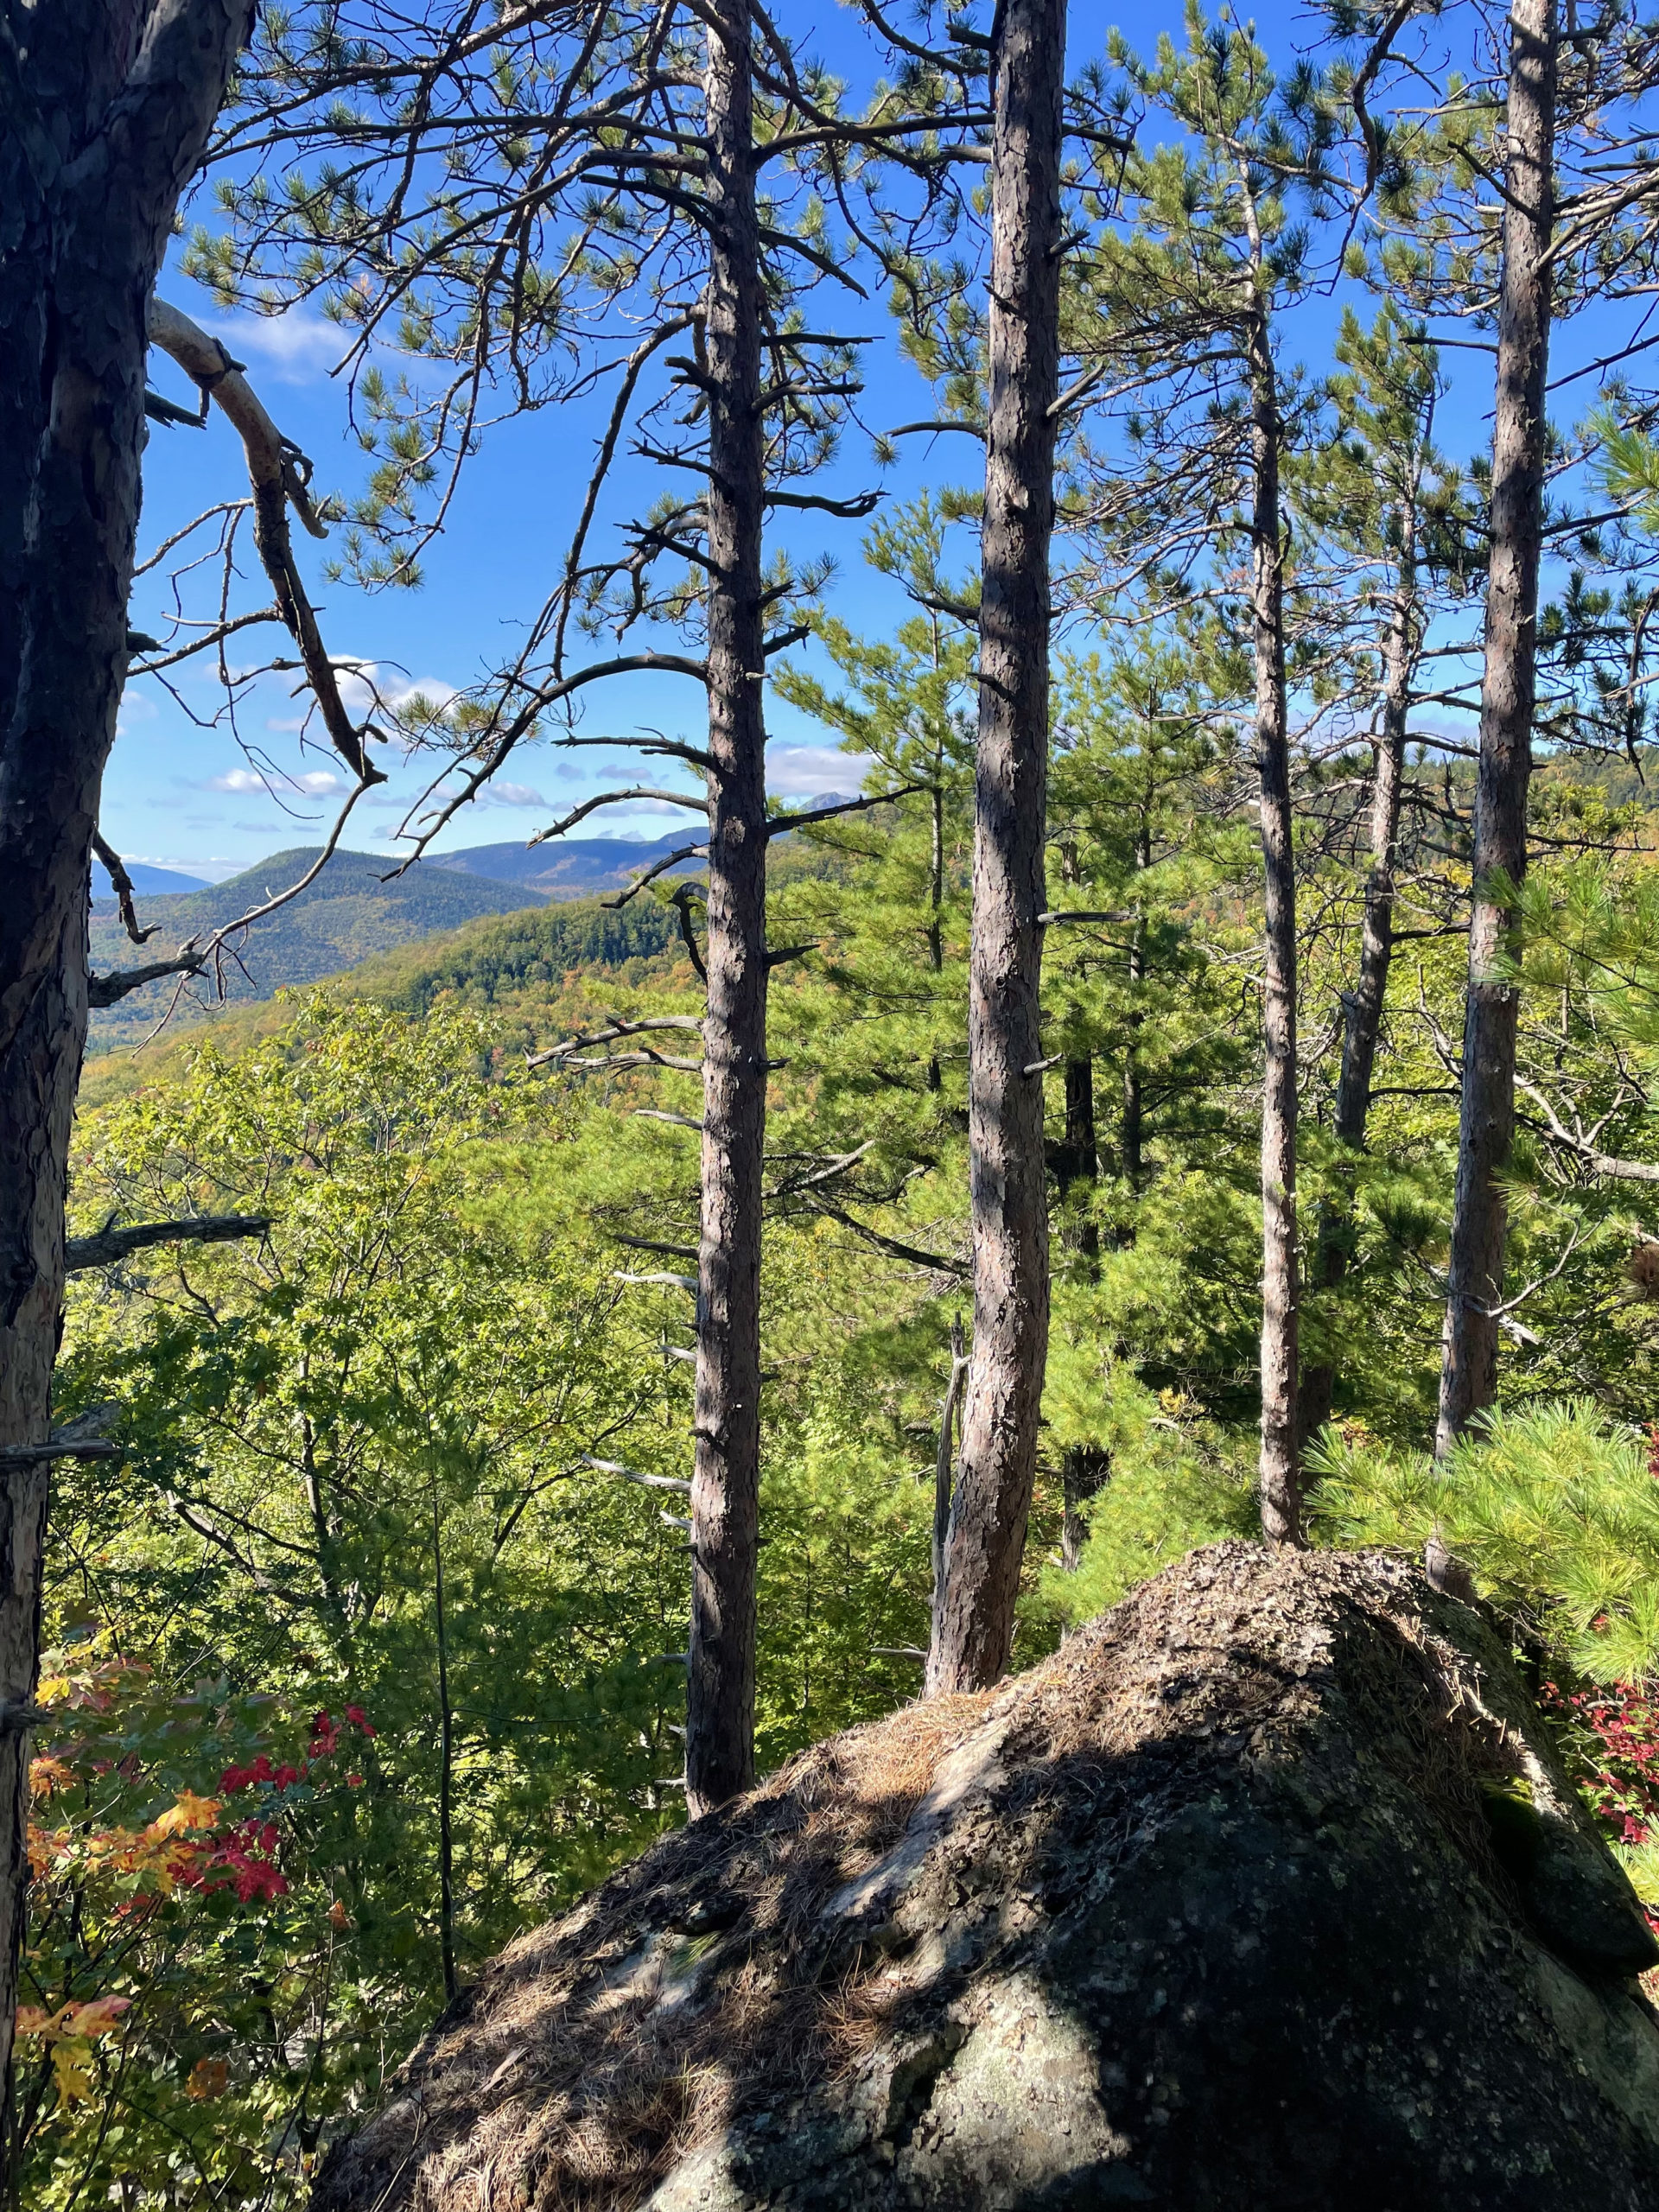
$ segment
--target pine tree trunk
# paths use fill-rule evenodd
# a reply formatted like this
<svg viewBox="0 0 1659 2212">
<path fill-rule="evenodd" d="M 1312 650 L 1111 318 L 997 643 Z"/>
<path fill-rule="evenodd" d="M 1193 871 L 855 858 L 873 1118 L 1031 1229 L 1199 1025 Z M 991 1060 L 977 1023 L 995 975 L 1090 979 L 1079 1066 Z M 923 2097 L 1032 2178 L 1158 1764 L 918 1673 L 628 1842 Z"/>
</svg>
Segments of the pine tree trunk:
<svg viewBox="0 0 1659 2212">
<path fill-rule="evenodd" d="M 930 970 L 936 977 L 944 972 L 943 913 L 944 862 L 944 788 L 938 778 L 943 774 L 943 758 L 941 754 L 935 761 L 936 779 L 931 791 L 930 918 L 927 936 Z M 926 1084 L 930 1093 L 937 1093 L 942 1089 L 942 1067 L 937 1054 L 930 1055 L 926 1068 Z"/>
<path fill-rule="evenodd" d="M 707 495 L 709 749 L 717 766 L 709 779 L 707 997 L 692 1522 L 692 1595 L 686 1744 L 687 1805 L 694 1818 L 753 1784 L 759 1459 L 760 1202 L 766 1081 L 766 848 L 762 665 L 763 432 L 760 404 L 760 284 L 752 122 L 751 21 L 747 0 L 712 0 L 705 79 L 711 222 L 706 335 L 709 455 Z"/>
<path fill-rule="evenodd" d="M 145 310 L 181 188 L 194 169 L 249 16 L 240 0 L 187 0 L 152 15 L 142 0 L 69 0 L 27 16 L 28 49 L 13 56 L 0 141 L 0 1447 L 46 1439 L 63 1291 L 67 1157 L 87 1014 L 86 929 L 91 842 L 125 671 L 127 602 L 135 550 L 144 426 Z M 22 1725 L 37 1677 L 48 1465 L 41 1462 L 0 1482 L 0 2068 L 9 2073 L 27 1878 L 28 1737 Z"/>
<path fill-rule="evenodd" d="M 1006 1669 L 1033 1480 L 1048 1329 L 1047 1236 L 1041 1074 L 1039 1005 L 1048 723 L 1049 557 L 1058 351 L 1059 187 L 1065 0 L 1004 0 L 995 78 L 990 188 L 992 233 L 987 473 L 982 537 L 981 669 L 969 1015 L 969 1128 L 975 1276 L 974 1337 L 940 1623 L 928 1673 L 930 1691 L 967 1690 L 994 1683 Z"/>
<path fill-rule="evenodd" d="M 1414 649 L 1415 594 L 1414 518 L 1408 505 L 1405 512 L 1397 583 L 1384 644 L 1382 712 L 1375 758 L 1369 831 L 1370 862 L 1364 893 L 1360 960 L 1354 989 L 1344 1000 L 1344 1027 L 1335 1111 L 1335 1135 L 1351 1151 L 1363 1150 L 1366 1139 L 1372 1074 L 1383 1015 L 1393 945 L 1394 880 Z M 1353 1217 L 1352 1176 L 1345 1168 L 1319 1224 L 1314 1281 L 1322 1289 L 1336 1288 L 1346 1274 Z M 1304 1440 L 1313 1437 L 1331 1419 L 1337 1374 L 1333 1362 L 1323 1361 L 1303 1374 L 1299 1413 Z"/>
<path fill-rule="evenodd" d="M 1276 378 L 1265 320 L 1257 315 L 1250 326 L 1251 432 L 1254 488 L 1252 523 L 1252 607 L 1264 902 L 1263 1084 L 1261 1160 L 1263 1230 L 1260 1500 L 1263 1532 L 1270 1542 L 1300 1543 L 1301 1511 L 1298 1418 L 1297 1083 L 1295 892 L 1289 771 L 1279 468 L 1281 435 Z"/>
<path fill-rule="evenodd" d="M 1129 992 L 1128 1036 L 1123 1064 L 1120 1148 L 1122 1173 L 1132 1196 L 1139 1196 L 1144 1177 L 1144 1111 L 1138 1039 L 1145 1015 L 1140 1003 L 1140 988 L 1146 977 L 1147 921 L 1144 912 L 1137 910 L 1132 926 L 1128 960 Z M 1151 866 L 1150 836 L 1143 830 L 1137 855 L 1143 872 Z M 1124 1241 L 1134 1242 L 1135 1230 L 1131 1224 Z"/>
<path fill-rule="evenodd" d="M 1502 1179 L 1512 1146 L 1518 988 L 1493 974 L 1501 953 L 1519 950 L 1516 924 L 1490 896 L 1491 880 L 1499 873 L 1518 885 L 1527 867 L 1526 813 L 1535 688 L 1536 620 L 1543 518 L 1548 345 L 1551 308 L 1554 119 L 1556 62 L 1554 0 L 1515 0 L 1511 15 L 1506 181 L 1491 481 L 1491 531 L 1459 1136 L 1436 1446 L 1443 1457 L 1478 1413 L 1497 1397 L 1497 1306 L 1504 1277 L 1507 1211 Z"/>
<path fill-rule="evenodd" d="M 1086 1192 L 1097 1181 L 1097 1144 L 1094 1101 L 1094 1063 L 1091 1056 L 1086 1055 L 1064 1062 L 1065 1129 L 1059 1153 L 1058 1180 L 1065 1197 Z M 1068 1238 L 1093 1275 L 1099 1252 L 1098 1227 L 1092 1217 L 1086 1217 L 1076 1224 Z"/>
</svg>

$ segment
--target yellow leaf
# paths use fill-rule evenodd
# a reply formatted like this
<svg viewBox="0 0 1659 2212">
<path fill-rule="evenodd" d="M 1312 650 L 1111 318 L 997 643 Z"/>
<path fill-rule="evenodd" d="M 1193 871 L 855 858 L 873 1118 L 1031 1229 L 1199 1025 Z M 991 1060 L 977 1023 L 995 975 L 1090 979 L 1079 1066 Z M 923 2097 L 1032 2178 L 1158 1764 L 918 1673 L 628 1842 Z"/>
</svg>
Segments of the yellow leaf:
<svg viewBox="0 0 1659 2212">
<path fill-rule="evenodd" d="M 221 1808 L 221 1801 L 204 1797 L 187 1789 L 180 1792 L 175 1805 L 149 1825 L 144 1833 L 147 1840 L 157 1840 L 188 1830 L 211 1829 L 218 1819 Z"/>
<path fill-rule="evenodd" d="M 68 1857 L 73 1848 L 74 1838 L 72 1831 L 66 1829 L 48 1831 L 30 1821 L 28 1827 L 28 1848 L 32 1872 L 38 1876 L 46 1874 L 54 1861 Z"/>
<path fill-rule="evenodd" d="M 69 2044 L 60 2044 L 53 2050 L 53 2061 L 60 2099 L 65 2106 L 91 2096 L 92 2088 L 92 2076 L 82 2062 L 86 2054 L 77 2051 Z"/>
</svg>

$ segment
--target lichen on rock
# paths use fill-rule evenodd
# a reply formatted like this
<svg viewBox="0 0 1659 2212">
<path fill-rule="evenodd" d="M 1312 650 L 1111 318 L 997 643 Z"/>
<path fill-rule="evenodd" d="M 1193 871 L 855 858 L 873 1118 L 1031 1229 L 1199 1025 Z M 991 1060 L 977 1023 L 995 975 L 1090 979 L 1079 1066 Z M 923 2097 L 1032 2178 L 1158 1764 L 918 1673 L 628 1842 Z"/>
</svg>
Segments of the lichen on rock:
<svg viewBox="0 0 1659 2212">
<path fill-rule="evenodd" d="M 813 1749 L 718 1815 L 666 1840 L 565 1917 L 512 1946 L 415 2052 L 387 2108 L 333 2150 L 316 2190 L 318 2212 L 1053 2212 L 1122 2203 L 1187 2212 L 1659 2211 L 1659 2026 L 1634 1979 L 1657 1955 L 1639 1906 L 1566 1780 L 1547 1730 L 1489 1624 L 1402 1560 L 1379 1554 L 1290 1554 L 1235 1542 L 1192 1554 L 995 1693 L 922 1704 Z"/>
</svg>

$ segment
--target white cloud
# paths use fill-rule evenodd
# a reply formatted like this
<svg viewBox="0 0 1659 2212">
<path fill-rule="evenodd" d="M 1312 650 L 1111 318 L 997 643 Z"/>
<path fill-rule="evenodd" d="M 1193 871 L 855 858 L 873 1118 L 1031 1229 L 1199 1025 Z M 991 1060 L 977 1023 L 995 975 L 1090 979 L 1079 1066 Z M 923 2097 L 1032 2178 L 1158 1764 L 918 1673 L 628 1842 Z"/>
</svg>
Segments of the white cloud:
<svg viewBox="0 0 1659 2212">
<path fill-rule="evenodd" d="M 264 377 L 282 383 L 308 383 L 327 375 L 346 352 L 351 343 L 350 334 L 312 309 L 300 306 L 274 316 L 244 314 L 215 317 L 206 326 L 222 340 L 234 358 Z"/>
<path fill-rule="evenodd" d="M 251 767 L 239 767 L 206 779 L 197 788 L 243 796 L 257 792 L 277 798 L 296 791 L 308 796 L 321 797 L 341 792 L 348 787 L 344 779 L 331 770 L 307 771 L 290 776 L 276 773 L 266 775 Z"/>
<path fill-rule="evenodd" d="M 429 675 L 412 679 L 397 667 L 365 658 L 354 660 L 354 672 L 341 677 L 340 693 L 350 712 L 361 718 L 378 709 L 394 712 L 417 694 L 436 708 L 442 708 L 458 696 L 458 687 L 442 677 Z"/>
<path fill-rule="evenodd" d="M 549 804 L 541 793 L 533 787 L 509 781 L 495 780 L 485 786 L 480 795 L 483 803 L 508 807 L 544 807 Z"/>
<path fill-rule="evenodd" d="M 782 797 L 810 797 L 826 791 L 856 792 L 870 764 L 867 757 L 823 747 L 773 745 L 768 748 L 766 758 L 766 785 L 771 794 Z"/>
<path fill-rule="evenodd" d="M 124 690 L 118 709 L 116 732 L 118 736 L 124 734 L 133 727 L 157 719 L 158 709 L 154 702 L 135 689 L 129 687 Z"/>
<path fill-rule="evenodd" d="M 246 862 L 217 855 L 206 857 L 166 854 L 146 854 L 127 853 L 122 856 L 129 864 L 140 863 L 188 874 L 209 882 L 219 880 L 240 872 Z"/>
</svg>

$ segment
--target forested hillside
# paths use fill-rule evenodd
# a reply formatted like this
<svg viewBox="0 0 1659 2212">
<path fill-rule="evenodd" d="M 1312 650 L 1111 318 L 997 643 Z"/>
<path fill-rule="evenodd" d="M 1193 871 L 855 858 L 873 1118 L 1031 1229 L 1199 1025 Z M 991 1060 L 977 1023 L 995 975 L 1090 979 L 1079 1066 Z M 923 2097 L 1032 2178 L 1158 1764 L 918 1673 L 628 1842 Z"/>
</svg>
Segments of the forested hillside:
<svg viewBox="0 0 1659 2212">
<path fill-rule="evenodd" d="M 1649 390 L 1659 41 L 1625 9 L 1332 7 L 1262 29 L 1202 9 L 1123 32 L 1060 0 L 890 16 L 861 0 L 828 30 L 741 0 L 409 14 L 96 1 L 4 44 L 0 334 L 0 2063 L 10 2065 L 15 2196 L 33 2212 L 632 2212 L 757 2115 L 794 2157 L 802 2114 L 870 2118 L 876 2202 L 1007 2212 L 1058 2202 L 1064 2094 L 1121 2089 L 1139 2173 L 1208 2132 L 1204 2097 L 1259 2146 L 1219 2202 L 1515 2209 L 1554 2158 L 1579 2194 L 1659 2155 L 1659 1055 L 1658 394 Z M 213 741 L 334 809 L 325 840 L 188 896 L 149 896 L 118 851 L 124 694 L 191 749 Z M 338 335 L 341 491 L 272 417 L 289 386 L 230 349 L 258 315 L 303 350 Z M 466 2126 L 441 2145 L 394 2075 L 437 2021 L 468 2050 Z M 1071 1973 L 1133 2004 L 1136 2076 L 1056 2026 Z M 571 900 L 610 809 L 674 818 L 602 897 Z M 569 801 L 519 849 L 438 850 L 486 806 L 543 807 L 534 772 Z M 1453 1988 L 1518 2007 L 1491 2031 L 1489 2078 L 1459 2070 Z M 419 593 L 418 665 L 347 649 Z M 246 794 L 267 772 L 192 755 L 168 790 Z M 1329 2057 L 1382 2037 L 1427 2069 L 1412 2088 Z M 1200 1911 L 1149 1845 L 1177 1816 L 1211 1900 Z M 1010 2167 L 950 2148 L 953 2111 L 1003 2122 Z M 1320 1909 L 1289 2001 L 1270 1944 L 1297 1942 L 1303 1866 Z M 1573 2134 L 1550 2138 L 1532 2082 L 1570 2066 Z M 1106 2120 L 1083 2190 L 1137 2190 Z M 884 1883 L 931 1897 L 925 1929 L 880 1916 Z M 401 873 L 348 843 L 379 807 Z M 351 2193 L 353 2127 L 391 2159 Z"/>
<path fill-rule="evenodd" d="M 403 875 L 391 874 L 391 863 L 365 853 L 337 851 L 327 859 L 306 892 L 247 931 L 232 926 L 289 884 L 308 874 L 323 856 L 319 849 L 297 848 L 275 853 L 254 869 L 197 892 L 145 895 L 142 920 L 168 955 L 184 944 L 211 944 L 219 933 L 230 932 L 201 979 L 163 976 L 94 1013 L 91 1033 L 94 1050 L 138 1042 L 165 1016 L 188 1022 L 223 1003 L 269 997 L 285 986 L 314 982 L 357 961 L 484 914 L 505 912 L 539 903 L 543 895 L 531 887 L 419 866 Z M 126 937 L 117 912 L 109 908 L 93 911 L 90 948 L 94 963 L 118 963 Z"/>
<path fill-rule="evenodd" d="M 299 2088 L 283 2052 L 304 2038 L 308 2109 L 372 2097 L 382 2069 L 456 1978 L 677 1819 L 686 1561 L 680 1510 L 696 1204 L 696 1077 L 648 1065 L 584 1074 L 524 1064 L 587 1024 L 677 1017 L 700 1002 L 672 907 L 643 902 L 480 923 L 437 958 L 414 948 L 355 972 L 352 995 L 289 999 L 271 1031 L 234 1052 L 187 1039 L 162 1083 L 81 1116 L 73 1225 L 199 1213 L 273 1216 L 262 1242 L 143 1255 L 76 1285 L 60 1378 L 64 1412 L 114 1395 L 124 1408 L 120 1471 L 61 1471 L 49 1599 L 52 1699 L 109 1716 L 48 1769 L 47 1913 L 31 1961 L 42 1999 L 93 1986 L 133 1870 L 219 1863 L 226 1887 L 183 1891 L 122 1968 L 179 2101 L 120 2105 L 134 2145 L 187 2128 L 211 2088 L 216 2176 L 231 2185 Z M 1213 808 L 1225 766 L 1207 747 L 1156 776 L 1140 731 L 1083 672 L 1066 758 L 1090 797 L 1058 817 L 1053 895 L 1139 919 L 1074 924 L 1046 985 L 1061 1064 L 1046 1077 L 1056 1315 L 1015 1665 L 1193 1544 L 1255 1528 L 1254 1009 L 1238 972 L 1259 914 L 1249 840 Z M 762 1764 L 915 1694 L 928 1641 L 934 1480 L 953 1325 L 969 1311 L 965 991 L 971 798 L 960 774 L 947 791 L 938 875 L 930 800 L 899 801 L 880 823 L 810 832 L 833 869 L 777 892 L 770 934 L 817 948 L 778 985 L 768 1179 L 757 1756 Z M 1515 1203 L 1531 1294 L 1507 1362 L 1503 1423 L 1446 1482 L 1414 1455 L 1433 1414 L 1436 1269 L 1451 1205 L 1458 1103 L 1442 1057 L 1459 988 L 1456 942 L 1424 938 L 1377 1060 L 1372 1141 L 1358 1161 L 1328 1135 L 1338 1044 L 1309 1061 L 1310 1196 L 1350 1206 L 1346 1273 L 1306 1303 L 1307 1357 L 1332 1365 L 1333 1417 L 1312 1504 L 1317 1536 L 1420 1546 L 1435 1519 L 1497 1588 L 1560 1625 L 1561 1662 L 1608 1682 L 1639 1680 L 1654 1662 L 1645 1590 L 1659 1535 L 1642 1431 L 1656 1394 L 1659 1179 L 1596 1184 L 1529 1116 Z M 1659 1153 L 1619 1091 L 1645 1066 L 1653 873 L 1638 831 L 1541 785 L 1541 830 L 1568 814 L 1621 850 L 1541 868 L 1522 1069 L 1644 1166 Z M 1618 1838 L 1646 1835 L 1645 1708 L 1573 1690 L 1587 1775 Z M 1335 994 L 1357 949 L 1347 865 L 1321 830 L 1306 880 L 1329 893 L 1313 990 Z M 111 1728 L 134 1762 L 131 1788 L 95 1778 Z M 149 1843 L 143 1824 L 163 1779 L 184 1812 Z M 60 2143 L 45 2050 L 35 2126 Z M 1586 955 L 1618 928 L 1618 981 Z M 1081 1158 L 1076 1133 L 1084 1088 L 1096 1119 Z"/>
</svg>

